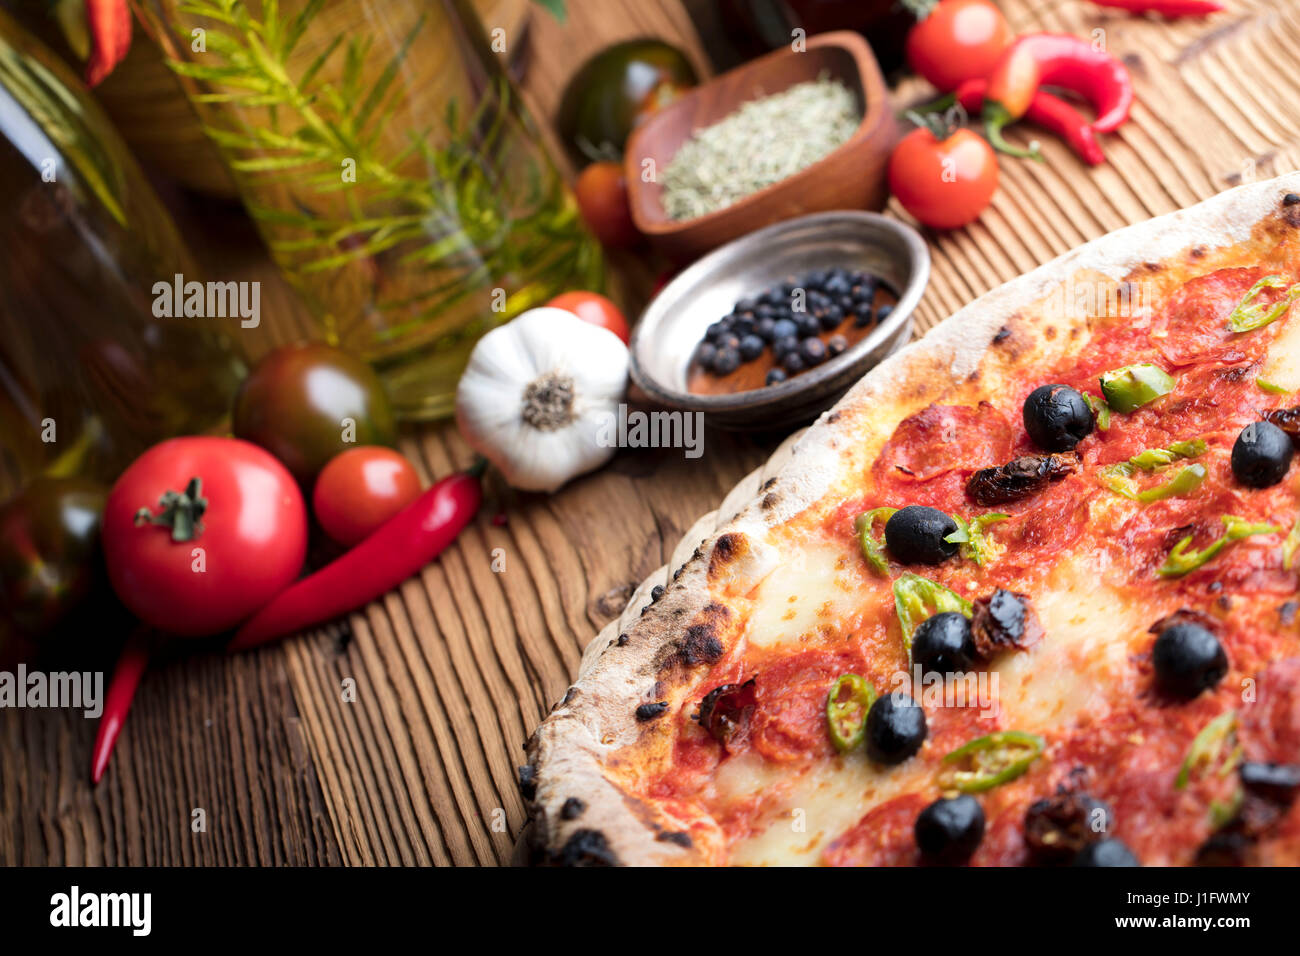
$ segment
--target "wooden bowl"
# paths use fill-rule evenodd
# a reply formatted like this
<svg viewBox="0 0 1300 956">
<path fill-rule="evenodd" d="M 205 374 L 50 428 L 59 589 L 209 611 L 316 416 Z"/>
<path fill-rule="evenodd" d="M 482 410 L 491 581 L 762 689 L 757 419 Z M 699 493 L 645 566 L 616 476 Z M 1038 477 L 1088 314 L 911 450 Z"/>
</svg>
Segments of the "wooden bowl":
<svg viewBox="0 0 1300 956">
<path fill-rule="evenodd" d="M 837 30 L 807 38 L 805 52 L 783 49 L 751 61 L 688 92 L 646 120 L 629 139 L 624 159 L 632 216 L 637 227 L 656 248 L 677 262 L 686 262 L 737 237 L 779 221 L 814 212 L 842 209 L 882 208 L 887 197 L 886 175 L 887 161 L 898 134 L 883 78 L 868 44 L 858 33 Z M 717 123 L 747 101 L 781 92 L 798 83 L 813 80 L 824 74 L 843 83 L 856 97 L 864 117 L 850 139 L 820 161 L 723 209 L 687 220 L 669 220 L 662 207 L 660 183 L 642 180 L 643 161 L 653 159 L 655 170 L 663 170 L 693 131 Z M 764 143 L 754 143 L 754 149 L 766 148 Z"/>
</svg>

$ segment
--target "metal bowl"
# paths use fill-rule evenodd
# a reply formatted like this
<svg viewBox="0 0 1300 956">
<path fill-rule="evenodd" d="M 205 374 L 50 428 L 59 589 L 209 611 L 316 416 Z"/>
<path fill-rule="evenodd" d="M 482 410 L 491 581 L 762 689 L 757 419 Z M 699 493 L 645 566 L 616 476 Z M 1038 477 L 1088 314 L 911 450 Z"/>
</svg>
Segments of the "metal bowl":
<svg viewBox="0 0 1300 956">
<path fill-rule="evenodd" d="M 704 413 L 709 424 L 730 430 L 767 430 L 806 422 L 839 399 L 865 372 L 909 340 L 913 313 L 928 281 L 931 260 L 924 241 L 914 229 L 878 214 L 862 211 L 832 211 L 785 221 L 755 232 L 715 250 L 683 271 L 657 295 L 642 315 L 631 340 L 631 374 L 634 381 L 652 400 L 675 409 Z M 900 295 L 892 314 L 842 354 L 781 384 L 725 395 L 698 395 L 687 391 L 687 375 L 692 355 L 709 325 L 732 311 L 735 301 L 756 295 L 789 276 L 834 267 L 867 269 L 891 285 Z"/>
</svg>

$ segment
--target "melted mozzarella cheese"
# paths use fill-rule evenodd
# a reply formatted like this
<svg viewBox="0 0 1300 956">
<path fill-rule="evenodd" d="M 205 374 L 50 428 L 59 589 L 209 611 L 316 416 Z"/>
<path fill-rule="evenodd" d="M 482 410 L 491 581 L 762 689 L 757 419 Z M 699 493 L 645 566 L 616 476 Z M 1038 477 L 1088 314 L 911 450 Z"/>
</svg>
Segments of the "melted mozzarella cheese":
<svg viewBox="0 0 1300 956">
<path fill-rule="evenodd" d="M 1044 630 L 1044 638 L 1029 651 L 1006 654 L 990 672 L 1001 728 L 1043 732 L 1066 724 L 1082 713 L 1103 716 L 1115 694 L 1132 694 L 1129 657 L 1146 637 L 1148 613 L 1104 582 L 1105 569 L 1096 556 L 1066 554 L 1031 598 Z M 916 759 L 895 767 L 875 767 L 860 750 L 848 756 L 798 770 L 767 762 L 753 752 L 721 764 L 715 780 L 716 795 L 726 801 L 763 793 L 764 810 L 753 831 L 732 845 L 729 862 L 742 865 L 809 865 L 818 863 L 827 845 L 850 828 L 873 807 L 928 786 L 934 762 Z M 794 618 L 782 618 L 791 593 L 806 607 L 852 601 L 831 593 L 828 556 L 813 548 L 798 565 L 787 565 L 765 582 L 755 618 L 763 617 L 764 627 L 751 628 L 751 640 L 777 642 L 808 631 L 806 612 L 801 607 Z M 820 584 L 809 574 L 825 573 Z"/>
<path fill-rule="evenodd" d="M 1300 309 L 1293 306 L 1286 317 L 1282 321 L 1286 323 L 1271 343 L 1264 363 L 1258 377 L 1266 382 L 1290 391 L 1300 390 L 1300 317 Z"/>
<path fill-rule="evenodd" d="M 1005 726 L 1034 731 L 1045 730 L 1069 721 L 1085 710 L 1098 714 L 1104 712 L 1107 698 L 1113 695 L 1131 669 L 1128 658 L 1149 627 L 1146 611 L 1103 583 L 1104 571 L 1098 564 L 1099 556 L 1069 555 L 1030 598 L 1045 632 L 1042 640 L 1026 652 L 1006 654 L 993 669 L 998 679 L 997 695 Z"/>
<path fill-rule="evenodd" d="M 779 766 L 754 767 L 763 763 L 760 757 L 749 761 L 729 761 L 719 768 L 719 777 L 728 779 L 726 786 L 748 793 L 764 792 L 765 811 L 752 833 L 732 847 L 730 862 L 735 865 L 761 865 L 792 866 L 817 864 L 826 845 L 852 827 L 869 808 L 923 785 L 920 763 L 894 768 L 876 768 L 860 751 L 792 773 Z"/>
<path fill-rule="evenodd" d="M 771 647 L 798 642 L 819 631 L 832 632 L 854 611 L 858 603 L 856 591 L 856 569 L 851 568 L 845 550 L 833 542 L 813 539 L 791 550 L 758 586 L 754 611 L 747 624 L 745 636 L 747 642 L 758 647 Z"/>
</svg>

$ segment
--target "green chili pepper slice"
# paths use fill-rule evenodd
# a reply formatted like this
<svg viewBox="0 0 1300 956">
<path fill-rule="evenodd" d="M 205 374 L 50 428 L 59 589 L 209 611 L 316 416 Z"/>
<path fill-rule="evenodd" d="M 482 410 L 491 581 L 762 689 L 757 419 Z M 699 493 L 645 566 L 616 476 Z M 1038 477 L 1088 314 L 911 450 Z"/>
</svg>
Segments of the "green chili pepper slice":
<svg viewBox="0 0 1300 956">
<path fill-rule="evenodd" d="M 1283 569 L 1289 571 L 1293 569 L 1295 554 L 1300 545 L 1300 518 L 1294 524 L 1282 546 Z"/>
<path fill-rule="evenodd" d="M 1157 365 L 1142 363 L 1122 367 L 1102 374 L 1100 381 L 1102 393 L 1108 406 L 1115 411 L 1128 414 L 1172 391 L 1176 383 L 1175 379 Z"/>
<path fill-rule="evenodd" d="M 1280 531 L 1276 526 L 1265 524 L 1252 524 L 1236 516 L 1228 515 L 1221 518 L 1225 528 L 1224 534 L 1205 548 L 1195 551 L 1188 552 L 1193 536 L 1189 534 L 1180 540 L 1169 553 L 1165 563 L 1156 572 L 1162 577 L 1181 577 L 1202 566 L 1214 557 L 1230 543 L 1253 535 L 1273 533 Z"/>
<path fill-rule="evenodd" d="M 839 676 L 829 693 L 826 706 L 827 719 L 830 736 L 835 747 L 841 753 L 848 752 L 861 744 L 865 736 L 867 715 L 877 696 L 874 686 L 856 674 L 850 673 Z"/>
<path fill-rule="evenodd" d="M 1236 818 L 1244 801 L 1244 791 L 1238 787 L 1225 802 L 1216 800 L 1211 802 L 1209 815 L 1212 828 L 1216 830 L 1222 828 Z"/>
<path fill-rule="evenodd" d="M 942 761 L 950 766 L 941 772 L 939 782 L 941 787 L 967 793 L 984 792 L 1015 779 L 1024 774 L 1041 754 L 1045 746 L 1044 738 L 1035 734 L 1014 730 L 993 733 L 970 741 L 945 756 Z"/>
<path fill-rule="evenodd" d="M 959 544 L 961 556 L 982 567 L 991 558 L 992 553 L 984 532 L 987 527 L 998 522 L 1008 519 L 1009 515 L 1001 513 L 987 513 L 968 520 L 956 514 L 950 515 L 958 527 L 956 531 L 944 537 L 946 542 Z"/>
<path fill-rule="evenodd" d="M 1199 464 L 1193 464 L 1184 468 L 1173 478 L 1162 484 L 1140 492 L 1136 496 L 1140 502 L 1149 503 L 1169 498 L 1187 496 L 1200 487 L 1207 474 L 1205 467 Z"/>
<path fill-rule="evenodd" d="M 1097 426 L 1101 431 L 1109 430 L 1111 421 L 1110 410 L 1104 399 L 1099 398 L 1085 391 L 1082 395 L 1085 401 L 1094 414 Z"/>
<path fill-rule="evenodd" d="M 1194 774 L 1199 774 L 1213 767 L 1219 760 L 1224 747 L 1235 734 L 1237 711 L 1229 710 L 1208 722 L 1196 735 L 1181 766 L 1175 781 L 1175 788 L 1180 790 L 1186 787 Z M 1225 775 L 1234 769 L 1240 756 L 1239 750 L 1233 750 L 1227 757 L 1220 769 L 1220 775 Z"/>
<path fill-rule="evenodd" d="M 1283 386 L 1265 380 L 1261 378 L 1256 378 L 1256 385 L 1262 390 L 1269 393 L 1285 395 L 1290 394 L 1291 390 Z"/>
<path fill-rule="evenodd" d="M 1205 440 L 1193 437 L 1191 441 L 1176 441 L 1166 449 L 1148 449 L 1119 464 L 1110 464 L 1096 473 L 1104 485 L 1115 493 L 1145 503 L 1183 496 L 1196 491 L 1205 479 L 1205 468 L 1199 464 L 1191 464 L 1165 483 L 1140 492 L 1132 479 L 1136 472 L 1158 471 L 1181 459 L 1198 458 L 1205 454 Z"/>
<path fill-rule="evenodd" d="M 899 509 L 888 507 L 873 509 L 858 515 L 855 520 L 855 530 L 859 537 L 860 546 L 864 557 L 868 563 L 877 573 L 888 574 L 888 563 L 884 553 L 884 542 L 874 536 L 874 525 L 877 520 L 887 521 Z"/>
<path fill-rule="evenodd" d="M 1137 471 L 1152 472 L 1160 470 L 1179 460 L 1198 457 L 1206 451 L 1207 445 L 1203 439 L 1173 442 L 1168 448 L 1147 449 L 1123 462 L 1099 469 L 1099 477 L 1110 490 L 1125 497 L 1145 503 L 1188 494 L 1197 489 L 1206 477 L 1206 470 L 1200 465 L 1189 466 L 1168 482 L 1140 492 L 1131 479 Z"/>
<path fill-rule="evenodd" d="M 1300 294 L 1300 284 L 1292 285 L 1272 307 L 1266 310 L 1263 306 L 1255 301 L 1261 291 L 1267 288 L 1280 288 L 1286 285 L 1285 279 L 1280 275 L 1270 275 L 1262 278 L 1253 285 L 1228 317 L 1228 329 L 1235 334 L 1256 330 L 1270 324 L 1283 314 Z"/>
<path fill-rule="evenodd" d="M 903 635 L 905 647 L 910 654 L 911 640 L 916 630 L 924 620 L 935 614 L 946 611 L 957 611 L 970 618 L 973 610 L 971 603 L 961 596 L 943 585 L 911 572 L 906 572 L 893 582 L 896 611 Z"/>
</svg>

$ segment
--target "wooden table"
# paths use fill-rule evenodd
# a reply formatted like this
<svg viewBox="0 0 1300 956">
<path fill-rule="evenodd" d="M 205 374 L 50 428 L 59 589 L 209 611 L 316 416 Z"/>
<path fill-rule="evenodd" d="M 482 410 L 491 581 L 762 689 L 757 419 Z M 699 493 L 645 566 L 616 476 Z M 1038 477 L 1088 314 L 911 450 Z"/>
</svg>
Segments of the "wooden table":
<svg viewBox="0 0 1300 956">
<path fill-rule="evenodd" d="M 350 640 L 336 627 L 241 657 L 199 656 L 167 664 L 147 675 L 107 777 L 96 790 L 85 780 L 94 724 L 61 711 L 0 712 L 0 864 L 189 864 L 487 864 L 508 861 L 525 816 L 514 778 L 525 738 L 569 684 L 585 642 L 618 612 L 636 583 L 664 563 L 684 531 L 773 450 L 780 436 L 738 437 L 709 432 L 703 458 L 687 462 L 679 452 L 623 451 L 610 466 L 554 495 L 495 499 L 438 563 L 350 620 Z M 934 274 L 917 316 L 923 331 L 975 296 L 1090 238 L 1193 203 L 1238 182 L 1264 178 L 1300 167 L 1300 10 L 1286 0 L 1227 0 L 1232 9 L 1207 21 L 1167 23 L 1098 10 L 1081 1 L 1002 3 L 1016 29 L 1103 30 L 1108 47 L 1124 56 L 1136 79 L 1139 100 L 1131 122 L 1105 142 L 1109 164 L 1089 172 L 1055 141 L 1043 136 L 1047 163 L 1003 161 L 1001 188 L 991 209 L 973 227 L 931 239 Z M 549 115 L 564 74 L 546 52 L 562 47 L 569 66 L 613 37 L 652 32 L 681 39 L 691 27 L 672 0 L 631 2 L 611 17 L 607 0 L 569 0 L 579 22 L 566 30 L 545 22 L 534 34 L 538 57 L 527 91 L 540 115 Z M 214 275 L 263 279 L 264 314 L 283 311 L 269 338 L 291 339 L 302 316 L 263 258 L 243 214 L 183 199 L 179 214 Z M 402 445 L 429 481 L 469 462 L 469 454 L 453 429 L 442 425 L 407 434 Z M 924 93 L 913 80 L 897 92 L 900 103 Z M 206 832 L 191 829 L 196 807 L 205 810 Z M 342 687 L 354 680 L 356 702 L 343 702 Z"/>
</svg>

